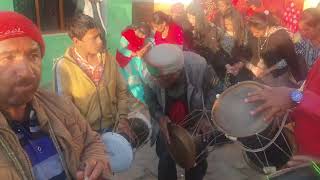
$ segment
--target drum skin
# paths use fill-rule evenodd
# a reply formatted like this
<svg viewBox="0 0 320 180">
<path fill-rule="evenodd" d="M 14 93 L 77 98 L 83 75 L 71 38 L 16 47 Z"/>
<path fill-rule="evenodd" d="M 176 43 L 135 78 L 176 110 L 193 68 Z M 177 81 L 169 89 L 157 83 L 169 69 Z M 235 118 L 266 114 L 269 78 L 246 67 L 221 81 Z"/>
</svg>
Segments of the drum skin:
<svg viewBox="0 0 320 180">
<path fill-rule="evenodd" d="M 193 168 L 196 162 L 196 147 L 194 141 L 192 137 L 186 129 L 177 125 L 172 124 L 168 124 L 168 128 L 170 139 L 170 144 L 168 144 L 169 153 L 178 165 L 183 168 L 189 170 L 187 169 Z"/>
<path fill-rule="evenodd" d="M 112 172 L 117 173 L 123 172 L 129 169 L 132 163 L 133 159 L 133 150 L 129 142 L 124 137 L 119 134 L 111 132 L 107 132 L 102 135 L 102 140 L 106 148 Z"/>
<path fill-rule="evenodd" d="M 215 102 L 213 106 L 212 113 L 212 118 L 213 122 L 221 131 L 225 133 L 229 136 L 236 137 L 247 137 L 261 132 L 267 128 L 270 123 L 263 120 L 264 116 L 263 113 L 253 116 L 249 113 L 260 105 L 261 105 L 261 102 L 255 103 L 249 103 L 243 102 L 248 95 L 248 93 L 263 89 L 263 85 L 253 81 L 245 81 L 232 86 L 223 92 Z"/>
</svg>

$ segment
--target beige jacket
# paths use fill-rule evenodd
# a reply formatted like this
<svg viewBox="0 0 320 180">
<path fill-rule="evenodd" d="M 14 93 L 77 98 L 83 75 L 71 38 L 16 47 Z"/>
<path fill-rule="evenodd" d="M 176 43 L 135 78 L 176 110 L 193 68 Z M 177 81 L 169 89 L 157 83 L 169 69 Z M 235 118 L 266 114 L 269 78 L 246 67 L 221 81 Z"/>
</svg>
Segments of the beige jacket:
<svg viewBox="0 0 320 180">
<path fill-rule="evenodd" d="M 116 60 L 109 54 L 102 54 L 99 56 L 104 63 L 105 67 L 102 78 L 98 86 L 97 87 L 69 54 L 69 50 L 68 48 L 65 54 L 56 64 L 54 71 L 54 84 L 57 94 L 69 97 L 80 111 L 82 115 L 86 118 L 94 130 L 100 130 L 100 128 L 111 128 L 117 119 L 126 119 L 128 114 L 128 92 L 126 83 L 119 72 Z"/>
<path fill-rule="evenodd" d="M 101 160 L 105 163 L 108 162 L 105 148 L 98 134 L 92 130 L 87 122 L 71 102 L 48 92 L 38 91 L 35 95 L 32 103 L 33 107 L 37 114 L 41 129 L 46 132 L 49 133 L 57 149 L 60 156 L 64 160 L 62 164 L 69 179 L 76 179 L 76 172 L 82 163 L 89 159 L 96 159 Z M 11 129 L 2 113 L 0 113 L 0 178 L 6 180 L 30 180 L 34 179 L 32 172 L 32 167 L 27 155 L 20 144 L 18 139 L 14 132 Z"/>
</svg>

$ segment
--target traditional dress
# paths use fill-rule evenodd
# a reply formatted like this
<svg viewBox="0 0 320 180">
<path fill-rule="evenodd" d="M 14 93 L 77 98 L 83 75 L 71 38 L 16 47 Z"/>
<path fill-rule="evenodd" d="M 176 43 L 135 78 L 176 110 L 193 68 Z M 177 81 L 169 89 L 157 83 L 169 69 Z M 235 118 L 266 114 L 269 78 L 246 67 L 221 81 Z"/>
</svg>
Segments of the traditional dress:
<svg viewBox="0 0 320 180">
<path fill-rule="evenodd" d="M 136 56 L 132 56 L 133 51 L 135 53 L 142 49 L 145 43 L 145 39 L 137 37 L 134 30 L 132 29 L 128 29 L 122 32 L 122 36 L 120 40 L 120 47 L 119 47 L 116 55 L 116 59 L 120 67 L 120 71 L 123 76 L 126 80 L 128 85 L 128 88 L 132 95 L 136 98 L 142 102 L 144 102 L 144 93 L 143 82 L 143 61 L 140 57 Z"/>
<path fill-rule="evenodd" d="M 162 44 L 172 44 L 181 45 L 181 47 L 184 43 L 184 36 L 183 29 L 181 27 L 174 23 L 170 23 L 168 33 L 166 37 L 163 37 L 161 32 L 156 32 L 154 37 L 156 46 L 157 45 Z"/>
</svg>

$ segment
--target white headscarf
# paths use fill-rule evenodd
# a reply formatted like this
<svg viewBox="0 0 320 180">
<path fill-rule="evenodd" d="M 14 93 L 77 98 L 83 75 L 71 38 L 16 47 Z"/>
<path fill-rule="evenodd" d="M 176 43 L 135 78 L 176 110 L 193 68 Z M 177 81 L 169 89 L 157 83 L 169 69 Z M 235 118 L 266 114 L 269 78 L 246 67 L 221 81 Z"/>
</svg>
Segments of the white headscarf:
<svg viewBox="0 0 320 180">
<path fill-rule="evenodd" d="M 184 55 L 182 50 L 179 46 L 172 44 L 162 44 L 160 45 L 155 46 L 145 55 L 145 60 L 147 64 L 149 72 L 153 75 L 158 74 L 165 75 L 174 73 L 179 71 L 183 69 L 184 65 Z"/>
</svg>

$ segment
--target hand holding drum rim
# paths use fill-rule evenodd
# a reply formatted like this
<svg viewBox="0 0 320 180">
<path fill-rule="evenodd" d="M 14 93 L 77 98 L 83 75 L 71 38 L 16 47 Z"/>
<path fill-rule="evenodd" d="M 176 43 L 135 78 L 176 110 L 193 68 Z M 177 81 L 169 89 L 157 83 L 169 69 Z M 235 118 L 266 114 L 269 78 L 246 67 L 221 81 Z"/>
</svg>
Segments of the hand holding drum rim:
<svg viewBox="0 0 320 180">
<path fill-rule="evenodd" d="M 292 100 L 291 102 L 290 94 L 294 89 L 286 87 L 274 87 L 264 86 L 262 90 L 259 90 L 248 94 L 247 98 L 244 100 L 246 103 L 263 102 L 261 105 L 251 111 L 250 114 L 254 116 L 255 115 L 265 112 L 265 115 L 264 120 L 269 121 L 275 118 L 275 117 L 279 117 L 285 114 L 287 110 L 291 109 L 294 106 Z"/>
</svg>

